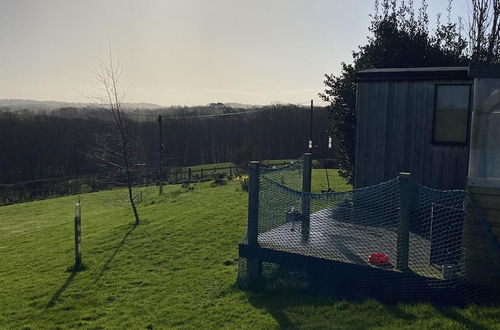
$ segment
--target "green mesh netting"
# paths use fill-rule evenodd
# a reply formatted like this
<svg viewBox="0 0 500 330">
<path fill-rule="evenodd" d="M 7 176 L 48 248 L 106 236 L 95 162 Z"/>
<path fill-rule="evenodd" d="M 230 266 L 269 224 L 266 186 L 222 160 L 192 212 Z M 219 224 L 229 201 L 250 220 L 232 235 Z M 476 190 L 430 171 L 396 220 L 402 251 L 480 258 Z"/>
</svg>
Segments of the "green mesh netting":
<svg viewBox="0 0 500 330">
<path fill-rule="evenodd" d="M 453 304 L 460 303 L 497 301 L 500 269 L 498 244 L 480 210 L 464 190 L 442 191 L 428 188 L 410 181 L 409 192 L 410 199 L 407 268 L 400 263 L 403 243 L 400 224 L 401 184 L 398 178 L 374 186 L 347 192 L 316 194 L 302 192 L 304 160 L 302 158 L 294 163 L 277 169 L 261 169 L 259 175 L 258 246 L 249 246 L 246 236 L 240 245 L 238 283 L 242 288 L 293 289 L 311 291 L 323 295 L 333 295 L 348 298 L 374 297 L 386 301 L 428 301 Z M 249 260 L 258 265 L 258 277 L 250 276 Z"/>
</svg>

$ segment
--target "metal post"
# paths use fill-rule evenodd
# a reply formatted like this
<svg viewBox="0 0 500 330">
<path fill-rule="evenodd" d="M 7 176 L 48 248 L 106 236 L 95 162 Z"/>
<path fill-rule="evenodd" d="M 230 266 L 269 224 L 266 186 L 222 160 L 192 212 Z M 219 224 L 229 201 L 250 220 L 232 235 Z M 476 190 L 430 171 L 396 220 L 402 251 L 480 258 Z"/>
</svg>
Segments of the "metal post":
<svg viewBox="0 0 500 330">
<path fill-rule="evenodd" d="M 310 124 L 309 135 L 308 148 L 309 152 L 312 152 L 313 146 L 313 101 L 311 98 L 310 115 Z"/>
<path fill-rule="evenodd" d="M 160 115 L 158 116 L 159 132 L 159 172 L 160 170 L 159 177 L 160 175 L 159 182 L 159 195 L 163 194 L 164 175 L 163 170 L 164 163 L 163 165 L 163 154 L 164 148 L 162 136 L 162 116 Z"/>
<path fill-rule="evenodd" d="M 248 202 L 248 213 L 247 234 L 248 244 L 250 248 L 258 248 L 258 226 L 259 204 L 259 186 L 260 164 L 258 161 L 253 161 L 249 163 L 249 180 L 248 191 L 249 195 Z M 262 269 L 262 261 L 257 258 L 248 258 L 247 267 L 249 281 L 251 286 L 255 286 L 260 280 Z"/>
<path fill-rule="evenodd" d="M 201 168 L 200 173 L 200 181 L 203 181 L 203 168 Z"/>
<path fill-rule="evenodd" d="M 74 231 L 75 243 L 75 264 L 74 269 L 78 271 L 81 267 L 82 263 L 81 238 L 81 205 L 78 201 L 75 205 Z"/>
<path fill-rule="evenodd" d="M 410 210 L 411 196 L 411 174 L 403 172 L 399 174 L 400 202 L 399 224 L 397 240 L 397 252 L 396 269 L 403 271 L 408 271 L 409 239 L 410 217 L 411 208 Z"/>
<path fill-rule="evenodd" d="M 233 177 L 232 176 L 232 167 L 233 166 L 229 165 L 229 176 Z"/>
<path fill-rule="evenodd" d="M 301 231 L 303 240 L 306 241 L 309 239 L 310 229 L 310 196 L 308 195 L 311 191 L 311 185 L 312 157 L 311 153 L 305 153 L 303 157 L 304 161 L 302 187 L 303 185 L 303 193 L 301 202 L 302 206 L 302 229 Z"/>
<path fill-rule="evenodd" d="M 191 168 L 188 168 L 188 183 L 191 183 L 192 177 L 192 173 Z"/>
</svg>

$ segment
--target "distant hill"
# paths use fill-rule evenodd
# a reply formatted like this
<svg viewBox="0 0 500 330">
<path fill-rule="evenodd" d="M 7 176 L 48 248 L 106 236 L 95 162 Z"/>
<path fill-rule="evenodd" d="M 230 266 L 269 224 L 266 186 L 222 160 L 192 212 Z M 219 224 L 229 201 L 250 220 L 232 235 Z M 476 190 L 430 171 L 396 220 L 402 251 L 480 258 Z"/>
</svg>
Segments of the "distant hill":
<svg viewBox="0 0 500 330">
<path fill-rule="evenodd" d="M 263 107 L 263 105 L 241 104 L 243 103 L 223 103 L 228 107 L 230 107 L 236 109 L 250 109 Z"/>
<path fill-rule="evenodd" d="M 19 111 L 27 109 L 33 112 L 44 111 L 51 111 L 62 108 L 95 108 L 99 105 L 94 103 L 72 102 L 66 102 L 47 100 L 49 101 L 43 101 L 28 99 L 0 99 L 0 109 L 7 109 L 11 111 Z M 246 104 L 234 102 L 225 103 L 220 102 L 216 103 L 211 103 L 206 106 L 210 108 L 221 108 L 244 109 L 254 109 L 263 107 L 263 105 Z M 132 110 L 151 110 L 171 108 L 171 107 L 150 103 L 124 103 L 123 105 L 125 109 Z"/>
<path fill-rule="evenodd" d="M 94 103 L 64 102 L 56 101 L 42 101 L 27 99 L 0 99 L 0 108 L 8 108 L 12 111 L 18 111 L 28 109 L 31 111 L 49 111 L 61 108 L 95 108 L 97 105 Z M 148 103 L 124 103 L 123 106 L 127 109 L 139 109 L 141 110 L 162 108 L 162 106 L 156 104 Z"/>
<path fill-rule="evenodd" d="M 72 102 L 66 102 L 47 100 L 49 101 L 43 101 L 28 99 L 0 99 L 0 110 L 5 110 L 15 112 L 25 110 L 36 113 L 37 112 L 51 112 L 58 109 L 69 108 L 76 108 L 80 109 L 89 108 L 98 108 L 99 104 L 94 103 Z M 144 113 L 148 110 L 168 109 L 177 108 L 197 108 L 200 106 L 163 106 L 151 103 L 124 103 L 123 106 L 125 110 L 138 110 Z M 206 107 L 210 109 L 224 109 L 229 108 L 243 110 L 261 108 L 265 106 L 261 105 L 247 104 L 233 102 L 227 103 L 218 102 L 209 104 L 201 107 Z"/>
</svg>

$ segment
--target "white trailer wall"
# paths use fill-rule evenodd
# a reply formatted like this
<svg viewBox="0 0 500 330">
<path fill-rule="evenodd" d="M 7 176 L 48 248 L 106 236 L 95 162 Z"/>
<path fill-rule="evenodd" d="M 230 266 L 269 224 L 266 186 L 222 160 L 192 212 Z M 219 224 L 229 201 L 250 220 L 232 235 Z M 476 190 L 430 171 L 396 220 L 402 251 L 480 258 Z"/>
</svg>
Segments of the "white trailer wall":
<svg viewBox="0 0 500 330">
<path fill-rule="evenodd" d="M 471 132 L 468 186 L 478 187 L 500 188 L 500 79 L 482 78 L 476 78 L 474 81 L 474 95 Z"/>
</svg>

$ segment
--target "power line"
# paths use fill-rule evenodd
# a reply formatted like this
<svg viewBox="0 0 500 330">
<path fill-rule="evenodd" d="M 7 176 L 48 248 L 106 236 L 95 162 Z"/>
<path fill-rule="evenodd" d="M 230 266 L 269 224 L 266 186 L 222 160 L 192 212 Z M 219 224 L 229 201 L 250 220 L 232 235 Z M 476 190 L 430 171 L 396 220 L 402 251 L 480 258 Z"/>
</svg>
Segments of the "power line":
<svg viewBox="0 0 500 330">
<path fill-rule="evenodd" d="M 258 110 L 244 111 L 228 113 L 218 114 L 205 115 L 185 116 L 177 116 L 167 117 L 165 118 L 172 119 L 182 119 L 187 118 L 185 119 L 196 118 L 203 118 L 220 117 L 225 116 L 240 115 L 244 114 L 260 112 L 264 110 L 262 109 Z"/>
<path fill-rule="evenodd" d="M 163 116 L 162 115 L 163 119 L 182 119 L 203 118 L 209 118 L 216 117 L 229 116 L 246 114 L 259 112 L 264 110 L 260 109 L 262 110 L 243 111 L 239 112 L 225 113 L 221 114 L 199 115 L 184 116 L 180 115 L 174 116 L 168 116 L 170 117 Z M 148 118 L 153 117 L 157 115 L 158 114 L 138 113 L 129 113 L 129 116 L 139 118 L 137 117 Z"/>
<path fill-rule="evenodd" d="M 241 111 L 226 113 L 215 114 L 201 115 L 192 115 L 184 116 L 180 115 L 168 116 L 170 117 L 163 116 L 163 119 L 184 119 L 211 118 L 242 115 L 260 112 L 268 110 L 265 107 L 256 109 L 245 111 Z M 132 117 L 136 117 L 149 118 L 157 115 L 158 114 L 138 113 L 128 113 Z M 297 106 L 301 108 L 307 108 L 303 105 L 310 103 L 300 103 L 296 104 L 291 104 L 289 105 Z"/>
</svg>

